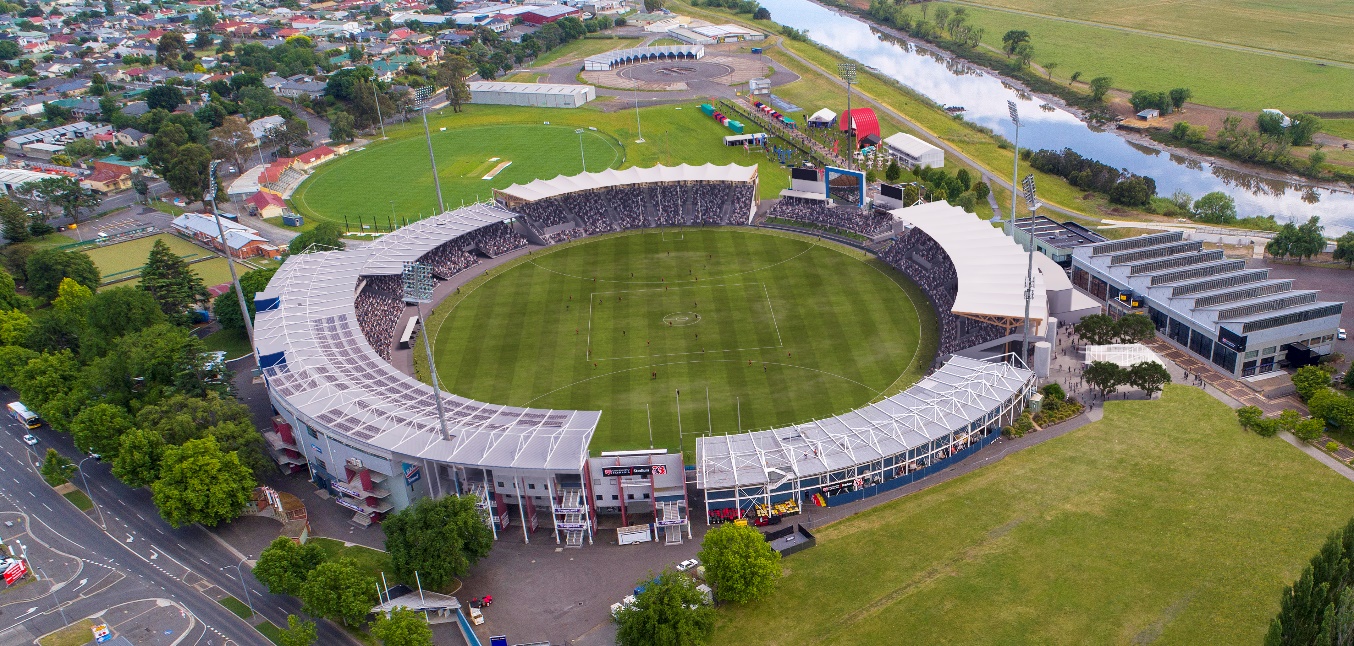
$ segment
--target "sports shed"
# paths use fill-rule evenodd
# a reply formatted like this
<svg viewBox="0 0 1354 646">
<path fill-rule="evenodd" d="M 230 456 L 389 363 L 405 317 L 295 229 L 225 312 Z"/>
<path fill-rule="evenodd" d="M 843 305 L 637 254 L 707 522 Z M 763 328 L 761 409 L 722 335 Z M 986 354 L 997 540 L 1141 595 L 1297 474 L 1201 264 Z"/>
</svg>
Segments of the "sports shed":
<svg viewBox="0 0 1354 646">
<path fill-rule="evenodd" d="M 596 98 L 595 86 L 584 85 L 490 82 L 481 81 L 467 83 L 471 96 L 471 103 L 476 104 L 528 106 L 535 107 L 577 108 Z"/>
</svg>

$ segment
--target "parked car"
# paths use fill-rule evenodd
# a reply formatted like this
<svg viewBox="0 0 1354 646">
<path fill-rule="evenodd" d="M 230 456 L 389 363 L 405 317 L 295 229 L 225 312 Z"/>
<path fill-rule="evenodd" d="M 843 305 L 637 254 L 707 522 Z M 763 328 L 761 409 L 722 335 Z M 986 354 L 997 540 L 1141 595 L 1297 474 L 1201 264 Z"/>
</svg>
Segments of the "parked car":
<svg viewBox="0 0 1354 646">
<path fill-rule="evenodd" d="M 1347 331 L 1343 328 L 1339 328 L 1337 332 L 1337 340 L 1347 340 Z"/>
<path fill-rule="evenodd" d="M 699 561 L 695 559 L 690 559 L 683 561 L 676 566 L 677 571 L 682 572 L 686 572 L 698 566 L 699 565 Z"/>
<path fill-rule="evenodd" d="M 34 435 L 30 434 L 25 434 L 22 439 L 26 445 L 31 446 L 35 445 L 40 441 Z"/>
</svg>

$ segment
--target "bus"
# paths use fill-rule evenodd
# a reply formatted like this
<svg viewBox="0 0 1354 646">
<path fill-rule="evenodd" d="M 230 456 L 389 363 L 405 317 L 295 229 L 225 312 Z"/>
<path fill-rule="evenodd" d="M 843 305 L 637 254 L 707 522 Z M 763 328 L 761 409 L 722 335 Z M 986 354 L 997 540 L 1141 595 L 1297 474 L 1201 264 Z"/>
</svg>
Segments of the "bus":
<svg viewBox="0 0 1354 646">
<path fill-rule="evenodd" d="M 24 404 L 16 401 L 8 404 L 7 408 L 10 416 L 24 424 L 28 429 L 35 429 L 40 427 L 42 423 L 40 416 L 26 408 Z"/>
</svg>

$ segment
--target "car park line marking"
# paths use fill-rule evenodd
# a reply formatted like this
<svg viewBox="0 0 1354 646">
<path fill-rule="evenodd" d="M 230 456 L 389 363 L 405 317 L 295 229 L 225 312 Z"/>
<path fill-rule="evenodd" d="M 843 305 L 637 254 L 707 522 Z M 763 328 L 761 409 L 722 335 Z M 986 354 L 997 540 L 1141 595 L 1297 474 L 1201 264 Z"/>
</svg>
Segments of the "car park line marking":
<svg viewBox="0 0 1354 646">
<path fill-rule="evenodd" d="M 48 509 L 48 511 L 53 512 L 54 512 L 54 510 L 44 502 L 45 503 L 42 503 L 44 507 Z"/>
</svg>

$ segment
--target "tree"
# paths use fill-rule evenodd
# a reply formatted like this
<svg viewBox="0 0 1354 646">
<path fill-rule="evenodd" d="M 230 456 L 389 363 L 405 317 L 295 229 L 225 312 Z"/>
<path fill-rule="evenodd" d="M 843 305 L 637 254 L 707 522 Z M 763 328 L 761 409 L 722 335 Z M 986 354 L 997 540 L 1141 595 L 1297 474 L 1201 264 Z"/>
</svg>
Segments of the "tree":
<svg viewBox="0 0 1354 646">
<path fill-rule="evenodd" d="M 1255 430 L 1258 423 L 1263 417 L 1263 412 L 1258 406 L 1244 406 L 1236 411 L 1238 422 L 1244 430 Z"/>
<path fill-rule="evenodd" d="M 1111 77 L 1105 76 L 1100 76 L 1092 79 L 1089 84 L 1092 100 L 1098 102 L 1102 101 L 1104 97 L 1108 92 L 1112 86 L 1113 81 Z"/>
<path fill-rule="evenodd" d="M 148 108 L 153 109 L 160 108 L 172 113 L 185 102 L 183 92 L 176 87 L 162 84 L 153 86 L 146 94 L 146 103 Z"/>
<path fill-rule="evenodd" d="M 183 446 L 166 446 L 161 461 L 160 477 L 152 486 L 153 500 L 162 517 L 174 527 L 192 523 L 214 526 L 237 517 L 249 501 L 255 482 L 251 471 L 241 463 L 238 454 L 222 452 L 215 438 L 209 437 L 187 441 Z"/>
<path fill-rule="evenodd" d="M 213 312 L 223 329 L 244 330 L 244 320 L 240 313 L 239 302 L 233 283 L 229 291 L 221 294 L 216 297 L 213 304 Z M 278 267 L 271 267 L 249 271 L 240 277 L 240 284 L 245 296 L 251 322 L 255 315 L 254 295 L 258 292 L 263 291 L 276 272 Z"/>
<path fill-rule="evenodd" d="M 714 612 L 691 578 L 671 571 L 666 571 L 644 584 L 645 588 L 636 598 L 634 604 L 619 611 L 615 618 L 618 625 L 616 640 L 620 646 L 651 646 L 683 644 L 706 644 L 714 625 Z"/>
<path fill-rule="evenodd" d="M 211 130 L 208 134 L 212 152 L 218 157 L 232 160 L 239 169 L 243 170 L 245 158 L 258 143 L 244 119 L 238 116 L 227 116 L 222 121 L 220 126 Z"/>
<path fill-rule="evenodd" d="M 1174 88 L 1169 91 L 1168 95 L 1172 105 L 1175 110 L 1179 110 L 1192 96 L 1192 91 L 1188 88 Z"/>
<path fill-rule="evenodd" d="M 1113 317 L 1101 314 L 1084 316 L 1074 327 L 1075 333 L 1090 345 L 1104 345 L 1114 343 L 1118 336 L 1118 327 Z"/>
<path fill-rule="evenodd" d="M 122 435 L 113 461 L 112 474 L 125 484 L 132 487 L 146 487 L 159 479 L 160 467 L 163 456 L 165 443 L 158 433 L 137 428 L 133 428 Z"/>
<path fill-rule="evenodd" d="M 665 0 L 644 0 L 643 5 L 646 13 L 655 13 L 661 11 L 665 5 Z"/>
<path fill-rule="evenodd" d="M 376 591 L 379 585 L 376 579 L 364 573 L 352 559 L 344 558 L 334 561 L 327 561 L 314 569 L 303 586 L 300 595 L 306 613 L 343 621 L 345 625 L 359 624 L 377 602 Z"/>
<path fill-rule="evenodd" d="M 49 448 L 46 453 L 40 471 L 43 478 L 50 486 L 55 487 L 65 483 L 75 474 L 76 467 L 72 462 L 54 449 Z"/>
<path fill-rule="evenodd" d="M 311 143 L 309 139 L 309 127 L 305 120 L 300 118 L 287 119 L 284 127 L 277 130 L 274 134 L 274 139 L 283 150 L 278 154 L 294 154 L 308 149 Z"/>
<path fill-rule="evenodd" d="M 713 587 L 716 595 L 722 601 L 743 603 L 763 597 L 770 593 L 781 575 L 780 554 L 767 543 L 760 531 L 750 526 L 729 523 L 721 525 L 707 532 L 698 558 L 706 567 L 707 579 Z"/>
<path fill-rule="evenodd" d="M 132 173 L 132 185 L 133 189 L 138 195 L 142 203 L 148 203 L 148 196 L 150 189 L 149 183 L 145 180 L 143 175 L 138 171 Z"/>
<path fill-rule="evenodd" d="M 188 51 L 187 45 L 183 35 L 175 31 L 170 31 L 163 34 L 157 42 L 156 61 L 163 64 L 168 64 L 172 66 L 182 54 Z"/>
<path fill-rule="evenodd" d="M 76 178 L 64 176 L 50 177 L 40 180 L 34 184 L 38 192 L 53 205 L 61 208 L 64 216 L 71 219 L 73 223 L 79 224 L 80 209 L 92 209 L 100 203 L 101 199 L 98 195 L 82 187 Z"/>
<path fill-rule="evenodd" d="M 1194 220 L 1216 224 L 1232 224 L 1236 222 L 1237 216 L 1234 198 L 1220 191 L 1216 191 L 1206 194 L 1194 202 L 1193 206 Z"/>
<path fill-rule="evenodd" d="M 753 20 L 771 20 L 771 15 L 768 9 L 759 6 L 753 14 Z"/>
<path fill-rule="evenodd" d="M 1347 268 L 1354 266 L 1354 231 L 1344 233 L 1341 237 L 1336 240 L 1336 247 L 1332 256 L 1334 260 L 1346 262 Z"/>
<path fill-rule="evenodd" d="M 288 627 L 280 630 L 280 646 L 312 646 L 317 640 L 316 626 L 314 622 L 306 621 L 301 619 L 295 615 L 288 615 L 287 619 Z"/>
<path fill-rule="evenodd" d="M 2 309 L 0 313 L 0 345 L 6 345 L 10 346 L 21 345 L 27 342 L 34 328 L 33 320 L 26 314 L 16 309 Z"/>
<path fill-rule="evenodd" d="M 1316 440 L 1324 434 L 1326 424 L 1324 419 L 1318 418 L 1307 418 L 1296 423 L 1292 431 L 1297 438 L 1305 442 L 1311 442 Z"/>
<path fill-rule="evenodd" d="M 476 500 L 471 496 L 446 496 L 439 499 L 422 498 L 412 505 L 387 517 L 383 524 L 386 537 L 386 547 L 397 575 L 410 580 L 416 570 L 426 586 L 432 588 L 443 588 L 456 577 L 467 573 L 471 565 L 487 555 L 493 546 L 493 536 L 476 507 Z"/>
<path fill-rule="evenodd" d="M 1319 216 L 1311 216 L 1308 221 L 1297 227 L 1297 234 L 1293 239 L 1289 247 L 1289 253 L 1299 258 L 1299 265 L 1303 259 L 1319 255 L 1325 249 L 1326 241 L 1324 234 L 1324 227 L 1320 223 Z"/>
<path fill-rule="evenodd" d="M 472 74 L 473 68 L 468 59 L 459 54 L 450 56 L 437 68 L 435 79 L 437 85 L 446 87 L 446 97 L 454 112 L 461 112 L 462 106 L 470 101 L 470 94 L 465 79 Z"/>
<path fill-rule="evenodd" d="M 13 243 L 26 242 L 30 237 L 28 227 L 30 219 L 23 205 L 7 196 L 0 196 L 0 231 L 8 242 Z"/>
<path fill-rule="evenodd" d="M 1161 364 L 1149 361 L 1145 361 L 1133 365 L 1127 370 L 1126 379 L 1129 384 L 1145 393 L 1149 399 L 1162 390 L 1165 384 L 1171 383 L 1171 377 L 1168 370 Z"/>
<path fill-rule="evenodd" d="M 211 434 L 212 429 L 228 423 L 248 423 L 250 419 L 248 407 L 233 398 L 223 397 L 213 391 L 201 396 L 192 396 L 185 394 L 176 394 L 153 404 L 143 406 L 136 416 L 138 426 L 159 434 L 168 444 L 179 444 Z"/>
<path fill-rule="evenodd" d="M 338 224 L 330 222 L 322 222 L 314 228 L 300 234 L 291 240 L 288 245 L 289 253 L 293 254 L 341 250 L 347 245 L 340 239 L 344 231 Z"/>
<path fill-rule="evenodd" d="M 371 635 L 380 640 L 383 646 L 433 646 L 432 631 L 427 621 L 421 613 L 403 607 L 395 609 L 388 614 L 378 614 L 370 629 Z"/>
<path fill-rule="evenodd" d="M 1269 242 L 1265 246 L 1265 252 L 1278 259 L 1284 258 L 1290 255 L 1296 255 L 1294 252 L 1294 245 L 1299 235 L 1297 226 L 1291 222 L 1286 222 Z"/>
<path fill-rule="evenodd" d="M 330 129 L 330 138 L 336 142 L 349 142 L 353 140 L 356 134 L 353 116 L 346 111 L 339 109 L 335 109 L 329 113 Z"/>
<path fill-rule="evenodd" d="M 183 259 L 174 254 L 162 240 L 156 240 L 141 273 L 141 288 L 153 296 L 168 319 L 175 324 L 186 325 L 191 321 L 191 309 L 208 299 L 208 294 L 200 277 L 195 274 Z"/>
<path fill-rule="evenodd" d="M 212 157 L 210 150 L 200 144 L 190 143 L 179 148 L 176 155 L 172 158 L 172 166 L 164 177 L 170 188 L 184 196 L 189 203 L 201 201 L 209 186 L 209 167 Z"/>
<path fill-rule="evenodd" d="M 1268 646 L 1281 646 L 1303 644 L 1331 644 L 1335 646 L 1346 646 L 1349 642 L 1333 640 L 1332 631 L 1344 636 L 1349 630 L 1349 610 L 1354 601 L 1349 598 L 1350 580 L 1350 563 L 1354 561 L 1354 519 L 1345 526 L 1331 533 L 1323 545 L 1293 584 L 1286 586 L 1281 594 L 1279 611 L 1272 621 L 1264 643 Z"/>
<path fill-rule="evenodd" d="M 1150 318 L 1142 314 L 1128 314 L 1119 318 L 1115 322 L 1116 333 L 1114 342 L 1124 344 L 1140 343 L 1154 337 L 1156 330 Z"/>
<path fill-rule="evenodd" d="M 1125 382 L 1123 368 L 1111 362 L 1103 361 L 1093 361 L 1083 370 L 1083 377 L 1086 383 L 1101 391 L 1102 396 L 1106 396 Z"/>
<path fill-rule="evenodd" d="M 885 179 L 889 182 L 894 182 L 898 181 L 902 174 L 902 172 L 896 158 L 891 160 L 885 171 Z"/>
<path fill-rule="evenodd" d="M 322 548 L 316 543 L 299 544 L 287 537 L 281 535 L 262 551 L 253 569 L 253 576 L 266 586 L 271 594 L 299 595 L 311 572 L 326 560 L 326 555 Z"/>
<path fill-rule="evenodd" d="M 80 348 L 82 356 L 96 358 L 102 356 L 112 349 L 117 339 L 131 333 L 149 328 L 167 320 L 154 296 L 148 292 L 134 287 L 117 287 L 96 292 L 86 309 L 85 334 L 81 337 Z"/>
<path fill-rule="evenodd" d="M 1311 144 L 1314 136 L 1323 129 L 1324 125 L 1320 117 L 1309 114 L 1300 114 L 1292 118 L 1288 132 L 1293 146 L 1305 146 Z"/>
<path fill-rule="evenodd" d="M 45 408 L 48 403 L 67 393 L 71 386 L 80 377 L 80 365 L 70 350 L 62 350 L 58 352 L 44 352 L 33 358 L 17 371 L 11 385 L 21 393 L 24 403 L 46 418 Z"/>
<path fill-rule="evenodd" d="M 110 459 L 115 458 L 119 448 L 121 436 L 133 428 L 132 417 L 120 406 L 107 403 L 101 403 L 85 409 L 75 416 L 70 424 L 70 429 L 76 448 L 82 451 L 91 451 Z"/>
<path fill-rule="evenodd" d="M 197 16 L 193 19 L 193 25 L 198 28 L 205 31 L 210 31 L 212 27 L 216 24 L 217 20 L 215 13 L 209 8 L 204 8 L 198 12 Z"/>
<path fill-rule="evenodd" d="M 1305 402 L 1322 389 L 1328 388 L 1331 384 L 1330 374 L 1318 366 L 1305 366 L 1296 370 L 1292 377 L 1292 382 L 1300 398 Z"/>
<path fill-rule="evenodd" d="M 1030 42 L 1030 34 L 1025 30 L 1010 30 L 1002 36 L 1003 49 L 1009 55 L 1014 54 L 1017 48 L 1022 44 Z"/>
</svg>

